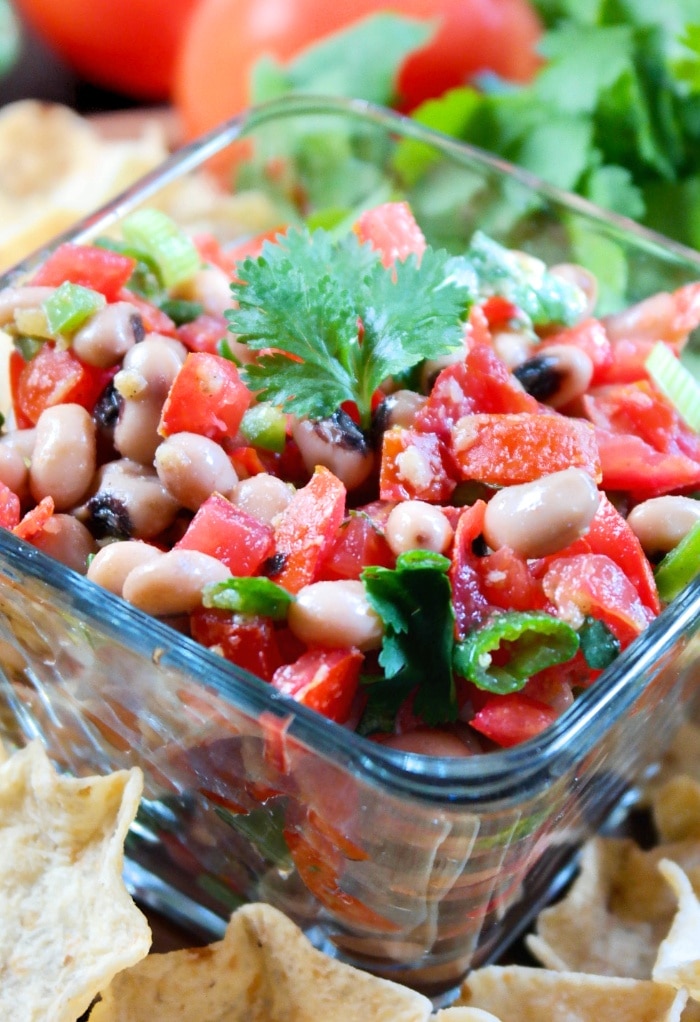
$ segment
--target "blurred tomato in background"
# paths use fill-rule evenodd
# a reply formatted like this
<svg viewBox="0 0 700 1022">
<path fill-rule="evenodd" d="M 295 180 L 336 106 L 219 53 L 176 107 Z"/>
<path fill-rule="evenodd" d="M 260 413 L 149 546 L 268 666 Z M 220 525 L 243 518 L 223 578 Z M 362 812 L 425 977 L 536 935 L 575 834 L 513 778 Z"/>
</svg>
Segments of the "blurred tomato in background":
<svg viewBox="0 0 700 1022">
<path fill-rule="evenodd" d="M 199 0 L 14 0 L 15 7 L 33 30 L 86 81 L 141 100 L 166 101 L 170 97 L 176 56 L 190 15 Z"/>
<path fill-rule="evenodd" d="M 535 49 L 541 33 L 541 23 L 527 0 L 374 0 L 200 0 L 185 33 L 175 75 L 174 94 L 187 138 L 191 138 L 244 109 L 251 102 L 250 85 L 252 67 L 263 54 L 284 62 L 325 35 L 339 31 L 358 19 L 384 11 L 435 22 L 436 30 L 429 43 L 406 60 L 397 83 L 397 105 L 403 110 L 410 110 L 423 100 L 441 95 L 446 89 L 467 83 L 477 73 L 490 70 L 511 81 L 529 81 L 541 63 Z"/>
</svg>

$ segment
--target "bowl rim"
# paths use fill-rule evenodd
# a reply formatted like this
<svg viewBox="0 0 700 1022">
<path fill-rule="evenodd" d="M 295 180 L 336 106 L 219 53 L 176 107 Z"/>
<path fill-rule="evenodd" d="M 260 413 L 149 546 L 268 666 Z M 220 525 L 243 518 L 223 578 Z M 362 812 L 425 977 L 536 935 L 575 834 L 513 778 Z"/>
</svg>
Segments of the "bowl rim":
<svg viewBox="0 0 700 1022">
<path fill-rule="evenodd" d="M 286 733 L 371 783 L 400 795 L 456 804 L 518 801 L 518 792 L 544 789 L 586 756 L 650 685 L 673 647 L 694 636 L 700 626 L 700 578 L 671 603 L 569 708 L 538 737 L 518 746 L 459 759 L 408 754 L 384 747 L 313 712 L 185 636 L 68 569 L 10 533 L 0 529 L 0 559 L 13 574 L 26 574 L 67 594 L 74 608 L 90 617 L 100 613 L 100 627 L 116 641 L 123 641 L 125 632 L 140 641 L 134 647 L 150 659 L 156 646 L 163 649 L 161 664 L 190 672 L 195 661 L 206 669 L 206 677 L 196 679 L 246 713 L 257 714 L 267 709 L 282 719 L 291 718 Z M 428 142 L 457 159 L 461 158 L 515 180 L 554 203 L 607 228 L 612 226 L 643 248 L 660 251 L 700 274 L 700 254 L 625 217 L 601 209 L 586 200 L 566 192 L 485 151 L 428 128 L 396 112 L 361 100 L 295 95 L 251 108 L 178 150 L 132 186 L 0 276 L 0 288 L 10 287 L 64 242 L 79 243 L 119 222 L 130 210 L 185 173 L 195 169 L 251 130 L 283 118 L 320 114 L 350 116 L 420 142 Z"/>
</svg>

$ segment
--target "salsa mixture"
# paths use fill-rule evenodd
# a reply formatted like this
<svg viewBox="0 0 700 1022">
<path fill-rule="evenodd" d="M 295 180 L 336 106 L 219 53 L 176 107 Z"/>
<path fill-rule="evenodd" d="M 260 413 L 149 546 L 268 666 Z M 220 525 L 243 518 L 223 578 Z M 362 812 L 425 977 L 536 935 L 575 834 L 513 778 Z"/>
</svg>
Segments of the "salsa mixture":
<svg viewBox="0 0 700 1022">
<path fill-rule="evenodd" d="M 546 729 L 696 574 L 700 565 L 700 386 L 678 358 L 700 318 L 700 282 L 600 319 L 595 317 L 596 280 L 580 266 L 545 264 L 477 232 L 460 256 L 429 247 L 406 202 L 390 202 L 362 213 L 347 232 L 292 228 L 225 249 L 210 235 L 189 237 L 157 209 L 141 209 L 124 220 L 121 237 L 60 246 L 27 282 L 0 292 L 0 325 L 13 340 L 9 364 L 12 409 L 0 441 L 0 525 L 310 708 L 378 742 L 403 750 L 435 755 L 466 756 L 523 742 Z"/>
</svg>

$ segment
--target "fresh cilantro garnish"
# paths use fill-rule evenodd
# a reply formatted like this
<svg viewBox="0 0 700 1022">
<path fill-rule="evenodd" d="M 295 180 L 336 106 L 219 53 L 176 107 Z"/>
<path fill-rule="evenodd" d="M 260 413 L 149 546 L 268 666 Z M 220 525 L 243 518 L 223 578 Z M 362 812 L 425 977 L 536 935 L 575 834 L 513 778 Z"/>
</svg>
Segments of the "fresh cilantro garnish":
<svg viewBox="0 0 700 1022">
<path fill-rule="evenodd" d="M 294 598 L 289 592 L 265 577 L 234 577 L 224 581 L 205 585 L 202 594 L 202 602 L 205 607 L 231 611 L 237 613 L 260 615 L 276 620 L 285 620 L 288 609 Z"/>
<path fill-rule="evenodd" d="M 386 678 L 369 686 L 370 698 L 375 704 L 375 710 L 388 699 L 388 706 L 396 705 L 415 688 L 414 711 L 429 725 L 456 719 L 457 707 L 452 666 L 452 654 L 454 643 L 454 617 L 451 600 L 451 588 L 447 573 L 451 562 L 440 554 L 419 550 L 412 550 L 398 556 L 395 570 L 374 565 L 365 568 L 361 576 L 370 604 L 383 620 L 385 631 L 379 661 Z"/>
<path fill-rule="evenodd" d="M 295 227 L 274 244 L 266 243 L 258 259 L 246 259 L 237 270 L 238 280 L 230 286 L 238 307 L 227 312 L 230 327 L 239 340 L 256 349 L 273 349 L 240 370 L 247 385 L 262 399 L 301 416 L 320 419 L 330 416 L 347 400 L 356 404 L 363 430 L 370 425 L 372 396 L 383 380 L 406 371 L 426 358 L 446 354 L 461 347 L 464 326 L 462 321 L 470 299 L 469 289 L 454 279 L 446 279 L 447 253 L 426 249 L 419 264 L 413 256 L 386 269 L 373 247 L 361 244 L 353 231 L 336 240 L 321 228 L 313 233 Z"/>
<path fill-rule="evenodd" d="M 588 665 L 591 669 L 601 670 L 605 668 L 616 659 L 620 651 L 620 643 L 603 621 L 590 616 L 586 616 L 583 624 L 578 632 L 581 650 Z"/>
</svg>

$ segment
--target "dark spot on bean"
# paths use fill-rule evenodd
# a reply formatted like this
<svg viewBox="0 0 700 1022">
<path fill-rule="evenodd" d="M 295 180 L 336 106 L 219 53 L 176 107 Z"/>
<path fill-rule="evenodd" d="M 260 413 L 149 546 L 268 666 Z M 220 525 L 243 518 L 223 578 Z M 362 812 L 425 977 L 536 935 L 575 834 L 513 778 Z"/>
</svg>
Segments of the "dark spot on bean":
<svg viewBox="0 0 700 1022">
<path fill-rule="evenodd" d="M 123 403 L 123 399 L 115 387 L 113 381 L 110 381 L 103 390 L 97 401 L 93 412 L 93 416 L 99 429 L 109 430 L 113 429 L 117 422 Z"/>
<path fill-rule="evenodd" d="M 391 397 L 386 397 L 373 411 L 371 421 L 369 440 L 372 447 L 377 448 L 381 442 L 383 435 L 387 429 L 389 424 L 392 407 L 392 401 Z"/>
<path fill-rule="evenodd" d="M 339 408 L 331 417 L 313 423 L 314 432 L 324 441 L 341 447 L 346 450 L 355 451 L 363 455 L 368 453 L 369 448 L 367 439 L 362 431 L 347 413 Z"/>
<path fill-rule="evenodd" d="M 485 557 L 488 553 L 488 547 L 483 535 L 479 534 L 471 543 L 471 549 L 473 554 L 478 557 Z"/>
<path fill-rule="evenodd" d="M 264 561 L 262 567 L 262 573 L 268 577 L 273 578 L 283 570 L 287 561 L 287 555 L 283 553 L 276 553 Z"/>
<path fill-rule="evenodd" d="M 133 334 L 135 343 L 138 343 L 144 340 L 146 333 L 145 327 L 142 316 L 138 313 L 133 313 L 130 317 L 130 324 Z"/>
<path fill-rule="evenodd" d="M 98 493 L 87 502 L 86 509 L 86 523 L 96 538 L 104 538 L 111 537 L 119 539 L 130 539 L 133 534 L 133 524 L 125 502 L 113 494 L 105 493 Z"/>
<path fill-rule="evenodd" d="M 561 387 L 566 375 L 561 369 L 556 358 L 545 355 L 539 355 L 527 360 L 513 370 L 513 374 L 519 381 L 528 393 L 540 401 L 546 401 L 557 393 Z"/>
</svg>

